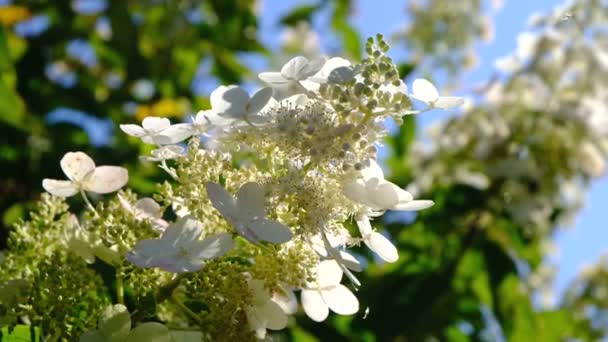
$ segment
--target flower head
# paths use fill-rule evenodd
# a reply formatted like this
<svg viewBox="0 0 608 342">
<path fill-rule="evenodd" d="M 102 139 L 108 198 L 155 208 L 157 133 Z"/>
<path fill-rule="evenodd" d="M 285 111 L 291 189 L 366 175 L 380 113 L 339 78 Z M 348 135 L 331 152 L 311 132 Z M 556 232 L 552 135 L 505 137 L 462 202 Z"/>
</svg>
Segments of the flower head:
<svg viewBox="0 0 608 342">
<path fill-rule="evenodd" d="M 96 166 L 94 162 L 89 156 L 82 152 L 69 152 L 65 154 L 60 163 L 62 169 L 69 180 L 64 180 L 44 179 L 42 184 L 44 189 L 48 192 L 56 196 L 65 197 L 70 197 L 82 191 L 88 191 L 103 194 L 114 192 L 123 187 L 128 182 L 128 172 L 125 168 L 113 166 Z"/>
<path fill-rule="evenodd" d="M 321 322 L 327 318 L 330 309 L 337 314 L 346 315 L 350 315 L 356 313 L 359 309 L 359 303 L 356 297 L 350 290 L 340 283 L 343 275 L 342 270 L 336 261 L 332 260 L 327 260 L 320 262 L 316 270 L 316 281 L 302 290 L 301 297 L 302 305 L 306 314 L 314 321 Z"/>
<path fill-rule="evenodd" d="M 287 85 L 290 83 L 298 83 L 299 81 L 303 81 L 319 72 L 325 63 L 325 59 L 321 58 L 309 61 L 306 57 L 301 56 L 297 56 L 286 63 L 282 68 L 280 72 L 263 72 L 258 75 L 261 80 L 274 86 L 282 86 Z"/>
<path fill-rule="evenodd" d="M 412 97 L 417 99 L 424 103 L 431 108 L 448 109 L 459 107 L 464 103 L 464 99 L 460 97 L 444 96 L 439 96 L 438 90 L 432 83 L 425 79 L 417 79 L 413 82 Z"/>
<path fill-rule="evenodd" d="M 157 267 L 170 272 L 193 272 L 202 268 L 206 260 L 219 257 L 233 248 L 233 242 L 229 233 L 223 233 L 211 236 L 201 240 L 199 238 L 202 232 L 201 223 L 189 217 L 185 217 L 169 226 L 158 239 L 148 239 L 139 241 L 131 252 L 127 253 L 127 259 L 137 266 L 145 268 Z"/>
<path fill-rule="evenodd" d="M 292 233 L 288 227 L 275 220 L 267 219 L 264 207 L 264 194 L 262 189 L 257 183 L 251 182 L 245 184 L 240 189 L 235 200 L 232 195 L 217 183 L 209 182 L 206 186 L 208 196 L 214 206 L 224 217 L 230 224 L 234 226 L 238 233 L 249 241 L 257 244 L 260 240 L 275 243 L 283 243 L 289 241 L 292 237 Z"/>
</svg>

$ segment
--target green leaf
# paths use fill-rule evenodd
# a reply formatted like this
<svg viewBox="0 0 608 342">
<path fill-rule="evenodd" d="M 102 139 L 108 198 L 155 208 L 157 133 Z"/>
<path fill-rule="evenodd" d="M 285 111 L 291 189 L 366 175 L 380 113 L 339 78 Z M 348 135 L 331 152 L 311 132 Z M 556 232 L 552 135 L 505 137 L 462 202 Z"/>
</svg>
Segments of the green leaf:
<svg viewBox="0 0 608 342">
<path fill-rule="evenodd" d="M 317 4 L 318 5 L 306 5 L 297 7 L 290 12 L 286 15 L 281 18 L 280 23 L 284 25 L 290 26 L 294 26 L 301 22 L 306 22 L 310 23 L 314 14 L 319 10 L 321 6 Z"/>
<path fill-rule="evenodd" d="M 5 342 L 36 342 L 40 341 L 40 329 L 37 327 L 32 327 L 28 325 L 16 325 L 13 330 L 9 334 L 9 327 L 4 327 L 0 332 L 0 341 Z"/>
</svg>

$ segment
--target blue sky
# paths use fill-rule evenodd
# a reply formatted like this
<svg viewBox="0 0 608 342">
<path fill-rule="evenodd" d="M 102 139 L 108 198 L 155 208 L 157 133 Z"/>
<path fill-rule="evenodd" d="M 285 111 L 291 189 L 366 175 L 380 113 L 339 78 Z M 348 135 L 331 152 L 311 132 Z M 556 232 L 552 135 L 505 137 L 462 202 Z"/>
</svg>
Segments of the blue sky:
<svg viewBox="0 0 608 342">
<path fill-rule="evenodd" d="M 592 263 L 607 249 L 608 234 L 604 229 L 602 207 L 608 200 L 608 177 L 604 176 L 595 182 L 586 197 L 586 206 L 579 214 L 572 227 L 566 227 L 558 232 L 554 239 L 560 251 L 549 260 L 559 265 L 555 288 L 558 293 L 562 292 L 577 273 L 582 265 Z M 478 67 L 463 76 L 462 83 L 468 90 L 477 83 L 485 82 L 492 75 L 494 62 L 498 58 L 506 55 L 515 50 L 517 34 L 525 30 L 528 17 L 535 12 L 546 12 L 564 1 L 552 0 L 535 0 L 533 1 L 505 1 L 501 10 L 494 16 L 495 36 L 493 42 L 477 44 L 476 49 L 479 59 Z M 352 21 L 363 37 L 370 36 L 380 33 L 387 35 L 395 31 L 405 23 L 405 0 L 384 0 L 380 1 L 358 0 Z M 277 46 L 279 34 L 277 20 L 297 4 L 316 3 L 315 1 L 262 0 L 262 19 L 261 26 L 263 39 L 272 46 Z M 425 113 L 420 123 L 424 126 L 444 116 L 440 113 Z M 315 22 L 315 28 L 327 33 L 326 18 L 322 14 Z M 395 59 L 403 55 L 403 51 L 393 51 Z M 329 35 L 322 34 L 324 46 L 332 44 L 324 39 Z M 467 95 L 466 92 L 457 92 L 458 95 Z"/>
</svg>

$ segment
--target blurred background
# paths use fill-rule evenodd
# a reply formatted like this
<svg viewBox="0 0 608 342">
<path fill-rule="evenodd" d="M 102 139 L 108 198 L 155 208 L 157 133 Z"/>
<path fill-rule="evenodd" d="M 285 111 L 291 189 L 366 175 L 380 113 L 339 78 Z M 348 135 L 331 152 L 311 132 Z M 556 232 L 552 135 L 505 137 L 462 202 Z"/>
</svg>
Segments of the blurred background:
<svg viewBox="0 0 608 342">
<path fill-rule="evenodd" d="M 406 85 L 419 76 L 429 78 L 443 89 L 442 93 L 467 97 L 463 109 L 451 112 L 431 111 L 418 117 L 406 116 L 404 126 L 386 123 L 391 133 L 380 150 L 383 166 L 391 180 L 422 198 L 435 200 L 434 208 L 416 215 L 389 213 L 373 223 L 399 246 L 401 258 L 397 264 L 379 264 L 361 249 L 361 255 L 373 263 L 362 277 L 361 314 L 354 317 L 332 317 L 320 325 L 302 316 L 281 338 L 299 340 L 374 340 L 383 341 L 454 340 L 517 341 L 606 340 L 608 332 L 608 258 L 601 255 L 608 247 L 608 233 L 605 226 L 608 191 L 605 164 L 608 148 L 608 1 L 598 0 L 557 1 L 443 0 L 323 0 L 311 1 L 251 0 L 127 0 L 123 1 L 91 0 L 18 1 L 0 0 L 0 248 L 4 247 L 11 224 L 25 217 L 40 194 L 42 178 L 63 178 L 57 163 L 67 151 L 83 150 L 99 163 L 129 167 L 131 189 L 149 195 L 163 176 L 155 166 L 140 163 L 137 156 L 151 149 L 117 130 L 121 123 L 137 123 L 147 116 L 164 116 L 176 121 L 187 121 L 197 110 L 208 108 L 208 94 L 220 84 L 242 84 L 251 90 L 261 86 L 256 73 L 279 68 L 291 56 L 343 56 L 360 61 L 365 38 L 381 33 L 388 39 Z"/>
</svg>

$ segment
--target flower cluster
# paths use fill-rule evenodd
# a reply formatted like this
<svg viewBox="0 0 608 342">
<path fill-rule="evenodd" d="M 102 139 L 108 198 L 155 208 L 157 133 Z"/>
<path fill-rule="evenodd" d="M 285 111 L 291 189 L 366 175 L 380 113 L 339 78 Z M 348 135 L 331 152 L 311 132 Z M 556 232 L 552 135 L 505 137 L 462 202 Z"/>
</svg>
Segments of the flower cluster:
<svg viewBox="0 0 608 342">
<path fill-rule="evenodd" d="M 53 195 L 67 197 L 80 193 L 90 208 L 80 223 L 71 215 L 69 228 L 62 231 L 60 239 L 69 251 L 88 262 L 98 259 L 116 269 L 118 304 L 124 304 L 124 287 L 128 286 L 142 298 L 153 293 L 153 307 L 143 299 L 137 302 L 137 312 L 152 312 L 154 317 L 172 326 L 179 325 L 204 332 L 206 338 L 215 339 L 220 335 L 229 340 L 264 339 L 267 330 L 281 330 L 288 324 L 288 316 L 298 310 L 294 291 L 299 291 L 304 312 L 314 321 L 323 321 L 330 311 L 343 315 L 354 315 L 361 308 L 355 292 L 361 284 L 354 273 L 362 270 L 365 250 L 353 254 L 347 249 L 364 244 L 384 262 L 395 262 L 399 257 L 391 238 L 373 229 L 370 219 L 390 210 L 421 210 L 434 205 L 431 200 L 414 200 L 411 193 L 386 180 L 377 159 L 377 147 L 386 132 L 383 123 L 389 117 L 402 124 L 402 116 L 434 108 L 449 109 L 463 104 L 461 98 L 441 97 L 430 81 L 414 80 L 412 95 L 400 79 L 395 65 L 387 55 L 388 46 L 379 35 L 375 43 L 371 38 L 366 47 L 369 56 L 358 65 L 341 58 L 292 58 L 277 72 L 263 72 L 258 77 L 269 85 L 251 95 L 240 86 L 221 86 L 211 94 L 211 108 L 199 112 L 190 123 L 171 124 L 167 118 L 146 117 L 140 125 L 120 125 L 125 133 L 157 147 L 144 161 L 157 163 L 170 177 L 154 198 L 138 199 L 128 191 L 123 191 L 113 200 L 93 206 L 86 197 L 86 191 L 102 194 L 118 191 L 127 181 L 127 171 L 121 167 L 97 166 L 83 152 L 69 152 L 60 163 L 69 181 L 45 180 L 42 186 Z M 146 322 L 130 332 L 131 324 L 125 306 L 113 306 L 104 312 L 97 328 L 91 326 L 87 339 L 117 334 L 129 340 L 153 330 L 166 335 L 167 329 Z M 411 104 L 415 98 L 425 109 L 416 112 Z M 112 320 L 121 320 L 119 331 L 112 331 Z M 144 323 L 147 316 L 136 316 Z M 203 148 L 200 135 L 206 136 Z M 352 229 L 355 222 L 359 232 Z"/>
</svg>

